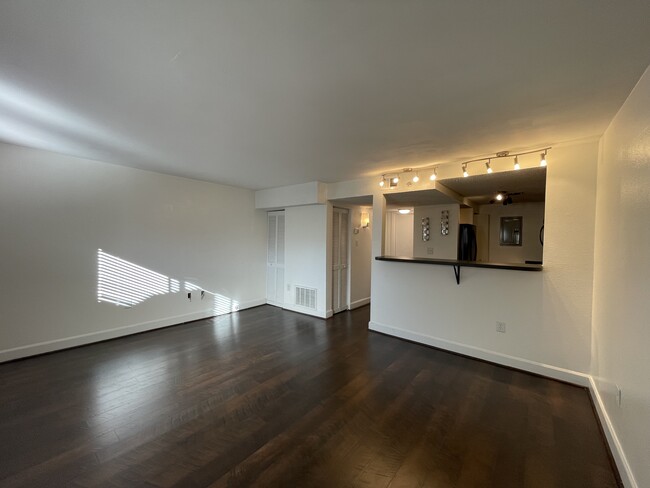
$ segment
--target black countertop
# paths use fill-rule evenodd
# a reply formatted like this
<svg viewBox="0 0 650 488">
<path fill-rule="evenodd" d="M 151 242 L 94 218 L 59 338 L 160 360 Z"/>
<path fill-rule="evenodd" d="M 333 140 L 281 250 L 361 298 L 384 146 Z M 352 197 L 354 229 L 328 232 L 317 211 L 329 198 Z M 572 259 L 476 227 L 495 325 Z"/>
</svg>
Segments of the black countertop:
<svg viewBox="0 0 650 488">
<path fill-rule="evenodd" d="M 460 267 L 486 268 L 525 271 L 541 271 L 544 267 L 539 264 L 497 263 L 488 262 L 468 261 L 414 257 L 386 256 L 376 256 L 375 260 L 385 261 L 441 265 Z"/>
</svg>

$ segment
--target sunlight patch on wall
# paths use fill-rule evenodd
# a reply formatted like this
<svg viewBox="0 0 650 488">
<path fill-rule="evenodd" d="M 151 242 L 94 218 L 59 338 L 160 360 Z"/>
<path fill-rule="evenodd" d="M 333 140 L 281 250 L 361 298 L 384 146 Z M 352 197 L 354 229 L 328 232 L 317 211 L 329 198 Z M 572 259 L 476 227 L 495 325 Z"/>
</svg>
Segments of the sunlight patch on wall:
<svg viewBox="0 0 650 488">
<path fill-rule="evenodd" d="M 153 296 L 180 292 L 180 286 L 179 281 L 107 253 L 98 248 L 98 269 L 97 296 L 98 302 L 106 302 L 125 307 L 131 307 Z"/>
<path fill-rule="evenodd" d="M 180 292 L 181 286 L 180 281 L 105 252 L 98 248 L 97 255 L 98 276 L 97 281 L 97 298 L 98 302 L 110 303 L 122 307 L 132 307 L 154 296 Z M 184 291 L 200 293 L 192 295 L 201 301 L 205 299 L 211 300 L 212 314 L 216 316 L 230 313 L 239 310 L 239 302 L 223 295 L 209 291 L 194 283 L 186 281 L 183 284 Z M 205 305 L 211 305 L 209 301 Z"/>
<path fill-rule="evenodd" d="M 239 302 L 220 294 L 208 291 L 193 283 L 185 281 L 184 286 L 185 290 L 190 291 L 201 291 L 212 296 L 213 302 L 213 309 L 212 311 L 214 316 L 231 313 L 239 310 Z"/>
</svg>

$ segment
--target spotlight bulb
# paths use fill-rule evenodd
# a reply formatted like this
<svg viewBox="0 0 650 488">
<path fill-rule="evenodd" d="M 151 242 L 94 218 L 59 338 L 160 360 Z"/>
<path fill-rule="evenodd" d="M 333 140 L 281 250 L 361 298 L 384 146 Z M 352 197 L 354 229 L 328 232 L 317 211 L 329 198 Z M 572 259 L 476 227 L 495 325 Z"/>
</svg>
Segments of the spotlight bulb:
<svg viewBox="0 0 650 488">
<path fill-rule="evenodd" d="M 503 200 L 503 195 L 500 193 L 499 192 L 496 196 L 496 200 L 501 201 Z"/>
<path fill-rule="evenodd" d="M 546 155 L 546 153 L 542 153 L 540 156 L 540 166 L 543 167 L 547 166 Z"/>
<path fill-rule="evenodd" d="M 385 185 L 385 180 L 383 179 L 379 182 L 379 186 L 383 188 Z"/>
<path fill-rule="evenodd" d="M 397 176 L 395 176 L 392 180 L 393 183 L 396 184 L 399 182 L 399 177 Z"/>
<path fill-rule="evenodd" d="M 419 177 L 417 174 L 413 177 L 412 181 L 415 183 L 417 183 L 419 181 Z"/>
<path fill-rule="evenodd" d="M 433 172 L 430 176 L 430 179 L 431 181 L 435 181 L 437 177 L 437 169 L 434 168 Z"/>
<path fill-rule="evenodd" d="M 467 165 L 465 164 L 462 166 L 463 170 L 463 177 L 468 177 L 469 175 L 468 171 L 467 170 Z"/>
<path fill-rule="evenodd" d="M 493 172 L 492 168 L 491 167 L 490 163 L 489 161 L 485 163 L 487 169 L 487 173 L 490 174 L 494 173 Z"/>
<path fill-rule="evenodd" d="M 518 161 L 518 158 L 519 157 L 515 156 L 514 165 L 514 169 L 516 170 L 520 170 L 520 165 Z"/>
</svg>

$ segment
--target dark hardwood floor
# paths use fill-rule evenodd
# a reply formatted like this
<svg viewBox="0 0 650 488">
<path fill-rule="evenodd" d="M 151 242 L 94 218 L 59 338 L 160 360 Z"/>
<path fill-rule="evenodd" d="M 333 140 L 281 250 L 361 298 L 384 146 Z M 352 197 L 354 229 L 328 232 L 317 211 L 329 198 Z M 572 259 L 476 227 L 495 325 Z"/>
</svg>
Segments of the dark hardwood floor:
<svg viewBox="0 0 650 488">
<path fill-rule="evenodd" d="M 259 486 L 308 487 L 613 487 L 618 485 L 586 390 L 367 331 L 368 306 L 325 321 L 265 306 L 229 315 L 0 365 L 0 486 L 150 487 Z"/>
</svg>

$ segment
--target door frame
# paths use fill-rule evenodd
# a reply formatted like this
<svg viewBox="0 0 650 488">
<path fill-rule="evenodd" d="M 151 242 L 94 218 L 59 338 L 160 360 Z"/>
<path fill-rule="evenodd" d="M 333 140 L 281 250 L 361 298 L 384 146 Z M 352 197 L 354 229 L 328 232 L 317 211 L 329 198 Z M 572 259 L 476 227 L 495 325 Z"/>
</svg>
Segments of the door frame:
<svg viewBox="0 0 650 488">
<path fill-rule="evenodd" d="M 340 303 L 338 308 L 334 307 L 335 298 L 334 295 L 334 278 L 332 277 L 331 289 L 332 303 L 332 313 L 334 314 L 342 312 L 350 309 L 350 298 L 351 292 L 350 288 L 351 282 L 351 236 L 352 226 L 351 211 L 349 208 L 336 206 L 332 206 L 332 226 L 333 228 L 334 217 L 334 213 L 338 212 L 339 214 L 344 213 L 347 215 L 346 241 L 345 243 L 347 262 L 345 266 L 345 273 L 341 273 L 339 277 L 346 279 L 346 291 L 342 307 Z M 334 243 L 332 238 L 332 250 L 331 248 L 332 263 L 330 271 L 334 274 L 334 268 L 335 266 L 333 262 L 334 250 Z M 340 285 L 339 283 L 339 298 L 340 296 Z M 340 216 L 339 218 L 339 226 L 340 224 Z M 331 235 L 335 235 L 333 231 Z M 339 242 L 340 240 L 340 232 L 339 234 Z M 336 271 L 341 271 L 340 269 Z"/>
<path fill-rule="evenodd" d="M 282 216 L 285 218 L 285 233 L 286 231 L 286 215 L 284 210 L 274 210 L 272 211 L 267 211 L 267 217 L 266 221 L 267 229 L 267 244 L 266 275 L 266 302 L 267 304 L 279 307 L 283 307 L 285 294 L 284 289 L 286 280 L 284 277 L 285 259 L 282 260 L 283 278 L 282 284 L 279 293 L 277 287 L 277 270 L 279 269 L 277 256 L 278 248 L 278 222 L 277 217 Z M 276 215 L 276 225 L 275 246 L 276 256 L 275 263 L 269 263 L 269 242 L 268 238 L 270 230 L 269 225 L 269 219 L 272 215 Z M 275 298 L 279 296 L 283 299 L 280 301 L 269 299 L 269 286 L 268 288 L 269 279 L 268 275 L 272 266 L 274 271 L 275 293 Z M 283 243 L 284 241 L 283 251 L 286 247 L 286 241 L 283 235 Z"/>
</svg>

